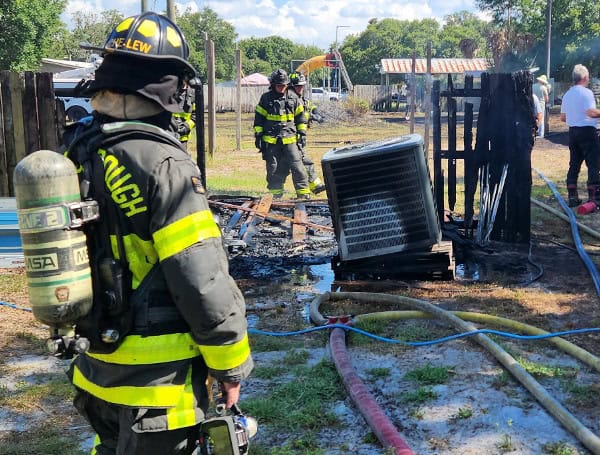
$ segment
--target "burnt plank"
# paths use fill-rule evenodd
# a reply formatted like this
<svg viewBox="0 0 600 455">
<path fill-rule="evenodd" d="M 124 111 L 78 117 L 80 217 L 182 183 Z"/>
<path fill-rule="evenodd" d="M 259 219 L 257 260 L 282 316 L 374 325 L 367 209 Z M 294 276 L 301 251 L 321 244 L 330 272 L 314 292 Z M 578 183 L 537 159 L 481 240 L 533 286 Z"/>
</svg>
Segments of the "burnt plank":
<svg viewBox="0 0 600 455">
<path fill-rule="evenodd" d="M 241 219 L 243 215 L 247 213 L 242 209 L 238 209 L 231 217 L 224 229 L 224 232 L 228 233 L 236 226 Z M 255 201 L 249 200 L 242 203 L 240 207 L 246 208 L 250 208 Z"/>
<path fill-rule="evenodd" d="M 257 206 L 256 211 L 253 216 L 249 216 L 247 221 L 244 224 L 245 228 L 243 234 L 241 234 L 241 239 L 249 245 L 251 244 L 252 238 L 258 231 L 258 226 L 265 218 L 269 212 L 273 199 L 273 195 L 269 193 L 263 196 L 259 202 Z M 243 231 L 240 229 L 240 233 Z"/>
<path fill-rule="evenodd" d="M 305 240 L 307 231 L 306 226 L 307 218 L 306 207 L 304 203 L 298 203 L 294 210 L 294 222 L 292 228 L 292 235 L 294 243 L 303 243 Z"/>
<path fill-rule="evenodd" d="M 455 98 L 448 98 L 448 151 L 450 155 L 456 155 L 457 136 L 456 132 L 457 120 L 456 109 L 457 111 L 457 103 Z M 448 159 L 448 201 L 449 209 L 453 212 L 456 202 L 456 159 Z"/>
<path fill-rule="evenodd" d="M 433 105 L 433 113 L 432 117 L 433 127 L 433 153 L 434 195 L 438 212 L 438 217 L 441 224 L 443 224 L 444 218 L 444 180 L 442 166 L 441 133 L 440 89 L 440 80 L 433 81 L 432 95 Z"/>
</svg>

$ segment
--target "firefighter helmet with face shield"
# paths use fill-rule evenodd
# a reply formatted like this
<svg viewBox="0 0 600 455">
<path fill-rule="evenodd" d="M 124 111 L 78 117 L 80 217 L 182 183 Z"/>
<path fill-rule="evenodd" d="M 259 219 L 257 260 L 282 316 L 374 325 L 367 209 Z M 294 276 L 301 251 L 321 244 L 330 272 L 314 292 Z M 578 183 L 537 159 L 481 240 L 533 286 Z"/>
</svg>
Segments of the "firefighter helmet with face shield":
<svg viewBox="0 0 600 455">
<path fill-rule="evenodd" d="M 290 76 L 290 81 L 291 85 L 296 86 L 303 86 L 307 84 L 306 77 L 301 73 L 292 73 Z"/>
</svg>

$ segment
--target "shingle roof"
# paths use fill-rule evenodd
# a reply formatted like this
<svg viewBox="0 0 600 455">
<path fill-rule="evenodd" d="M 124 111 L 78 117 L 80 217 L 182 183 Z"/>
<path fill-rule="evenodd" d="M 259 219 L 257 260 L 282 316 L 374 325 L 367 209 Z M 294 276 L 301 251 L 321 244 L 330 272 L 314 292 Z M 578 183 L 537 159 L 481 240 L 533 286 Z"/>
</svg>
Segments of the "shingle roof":
<svg viewBox="0 0 600 455">
<path fill-rule="evenodd" d="M 472 59 L 462 58 L 431 58 L 431 70 L 432 74 L 463 73 L 466 71 L 487 71 L 491 65 L 487 59 L 483 58 L 476 58 Z M 407 74 L 412 73 L 412 58 L 403 58 L 401 59 L 381 59 L 381 67 L 380 72 L 383 74 Z M 418 74 L 425 74 L 427 69 L 427 59 L 415 59 L 415 72 Z"/>
</svg>

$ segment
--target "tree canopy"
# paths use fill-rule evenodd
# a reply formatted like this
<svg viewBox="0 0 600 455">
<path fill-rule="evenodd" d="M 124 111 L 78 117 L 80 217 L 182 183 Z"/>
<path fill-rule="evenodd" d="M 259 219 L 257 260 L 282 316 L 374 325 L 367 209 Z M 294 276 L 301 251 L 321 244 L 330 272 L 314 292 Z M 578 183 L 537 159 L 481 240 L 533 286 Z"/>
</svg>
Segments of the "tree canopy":
<svg viewBox="0 0 600 455">
<path fill-rule="evenodd" d="M 201 12 L 192 13 L 189 9 L 177 18 L 177 23 L 183 32 L 190 47 L 190 61 L 199 72 L 201 78 L 206 81 L 207 69 L 205 55 L 205 37 L 213 41 L 215 49 L 215 79 L 230 79 L 235 72 L 235 42 L 238 36 L 233 26 L 219 17 L 214 10 L 206 6 Z"/>
<path fill-rule="evenodd" d="M 0 69 L 18 71 L 38 69 L 41 63 L 41 59 L 48 56 L 55 37 L 64 26 L 60 20 L 60 16 L 66 6 L 66 0 L 0 0 L 0 48 Z"/>
<path fill-rule="evenodd" d="M 362 32 L 346 36 L 339 48 L 352 81 L 359 84 L 378 84 L 380 80 L 379 66 L 381 58 L 410 58 L 414 52 L 419 57 L 425 57 L 426 42 L 431 42 L 433 57 L 493 57 L 497 69 L 506 71 L 533 66 L 544 68 L 546 63 L 546 14 L 547 0 L 476 0 L 480 9 L 491 14 L 492 22 L 486 22 L 473 13 L 462 11 L 444 17 L 441 23 L 434 19 L 400 20 L 389 18 L 372 18 Z M 101 46 L 111 30 L 124 17 L 118 10 L 111 10 L 95 13 L 79 12 L 71 18 L 71 30 L 59 19 L 68 0 L 0 0 L 0 69 L 23 70 L 37 70 L 43 56 L 85 61 L 90 53 L 78 47 L 84 41 Z M 299 45 L 281 36 L 253 37 L 239 40 L 235 28 L 208 6 L 197 12 L 187 9 L 175 18 L 189 42 L 191 54 L 190 59 L 202 78 L 206 80 L 205 36 L 215 43 L 215 68 L 217 81 L 235 77 L 235 48 L 240 47 L 244 74 L 259 72 L 268 74 L 278 67 L 292 71 L 304 60 L 328 52 L 315 46 Z M 568 81 L 573 64 L 584 63 L 593 75 L 600 73 L 600 2 L 596 0 L 553 0 L 552 17 L 551 76 Z"/>
</svg>

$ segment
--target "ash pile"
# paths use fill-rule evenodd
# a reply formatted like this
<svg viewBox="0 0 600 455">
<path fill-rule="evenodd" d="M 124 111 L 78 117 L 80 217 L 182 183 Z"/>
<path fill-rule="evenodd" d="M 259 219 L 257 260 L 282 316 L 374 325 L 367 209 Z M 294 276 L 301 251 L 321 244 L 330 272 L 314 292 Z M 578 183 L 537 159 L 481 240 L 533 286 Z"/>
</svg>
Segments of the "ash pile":
<svg viewBox="0 0 600 455">
<path fill-rule="evenodd" d="M 230 269 L 233 276 L 273 277 L 286 275 L 291 268 L 308 265 L 329 263 L 337 253 L 337 245 L 327 200 L 302 201 L 274 199 L 270 193 L 261 197 L 231 196 L 210 196 L 209 203 L 214 214 L 218 216 L 223 235 L 224 242 L 230 257 Z"/>
</svg>

